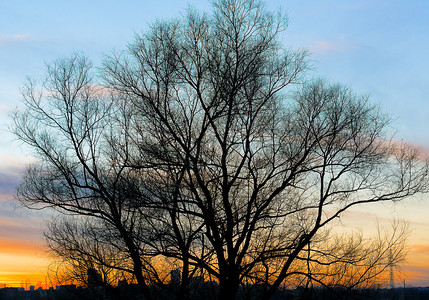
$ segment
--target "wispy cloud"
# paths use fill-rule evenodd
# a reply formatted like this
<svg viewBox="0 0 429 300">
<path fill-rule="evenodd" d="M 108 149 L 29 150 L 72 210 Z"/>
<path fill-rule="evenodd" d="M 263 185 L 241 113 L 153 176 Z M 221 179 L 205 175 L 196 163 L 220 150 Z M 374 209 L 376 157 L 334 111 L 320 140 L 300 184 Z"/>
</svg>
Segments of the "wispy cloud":
<svg viewBox="0 0 429 300">
<path fill-rule="evenodd" d="M 26 166 L 29 162 L 20 161 L 8 155 L 0 155 L 0 202 L 1 202 L 8 198 L 15 193 L 15 189 L 18 185 L 21 178 L 24 172 Z"/>
<path fill-rule="evenodd" d="M 20 180 L 20 176 L 17 175 L 12 173 L 5 173 L 0 171 L 0 201 L 3 197 L 1 196 L 13 195 L 15 192 L 15 190 L 18 185 Z"/>
<path fill-rule="evenodd" d="M 373 1 L 356 1 L 354 2 L 348 3 L 343 3 L 341 7 L 348 10 L 360 10 L 370 8 L 373 3 L 371 2 Z"/>
<path fill-rule="evenodd" d="M 414 266 L 405 266 L 402 268 L 406 279 L 407 279 L 407 285 L 412 286 L 428 286 L 429 282 L 428 278 L 429 274 L 429 267 L 427 266 L 418 266 L 412 265 Z"/>
<path fill-rule="evenodd" d="M 13 175 L 14 176 L 22 176 L 24 172 L 28 165 L 35 163 L 36 163 L 36 159 L 34 157 L 28 156 L 22 157 L 18 155 L 15 157 L 11 155 L 7 154 L 0 154 L 0 173 L 4 173 Z"/>
<path fill-rule="evenodd" d="M 10 104 L 0 103 L 0 114 L 4 114 L 5 115 L 9 114 L 12 108 Z"/>
<path fill-rule="evenodd" d="M 14 214 L 9 211 L 9 215 L 5 215 L 8 213 L 3 213 L 0 217 L 0 227 L 1 241 L 3 242 L 4 239 L 22 239 L 27 240 L 40 239 L 42 235 L 42 228 L 44 223 L 43 219 L 34 217 L 27 214 L 26 216 L 21 216 L 16 213 Z M 5 206 L 0 206 L 3 210 Z"/>
<path fill-rule="evenodd" d="M 0 46 L 2 45 L 6 45 L 11 43 L 27 41 L 32 39 L 32 37 L 30 34 L 24 33 L 26 34 L 16 34 L 10 35 L 4 34 L 0 34 Z"/>
<path fill-rule="evenodd" d="M 419 244 L 414 244 L 416 245 L 411 245 L 411 246 L 413 250 L 413 252 L 416 252 L 425 253 L 429 255 L 429 245 Z"/>
<path fill-rule="evenodd" d="M 364 46 L 353 40 L 345 36 L 341 36 L 334 40 L 319 40 L 314 42 L 310 47 L 310 51 L 317 54 L 325 54 L 323 55 L 330 54 L 341 53 L 351 51 L 360 48 L 364 47 Z"/>
<path fill-rule="evenodd" d="M 45 251 L 43 241 L 26 240 L 6 239 L 2 239 L 2 241 L 0 245 L 0 253 L 5 254 L 24 254 L 31 255 Z"/>
</svg>

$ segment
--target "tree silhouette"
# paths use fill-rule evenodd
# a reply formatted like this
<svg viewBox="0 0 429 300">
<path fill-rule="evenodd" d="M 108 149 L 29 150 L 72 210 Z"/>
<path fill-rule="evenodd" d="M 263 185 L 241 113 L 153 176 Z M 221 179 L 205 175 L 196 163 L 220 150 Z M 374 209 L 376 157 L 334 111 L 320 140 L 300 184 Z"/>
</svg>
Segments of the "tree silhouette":
<svg viewBox="0 0 429 300">
<path fill-rule="evenodd" d="M 314 266 L 339 262 L 345 267 L 363 259 L 336 253 L 318 241 L 345 211 L 356 205 L 401 199 L 427 189 L 428 166 L 414 149 L 392 142 L 387 130 L 389 119 L 364 95 L 355 94 L 348 88 L 322 80 L 305 78 L 307 52 L 288 50 L 279 42 L 279 35 L 287 26 L 284 15 L 267 12 L 261 2 L 249 0 L 220 0 L 213 3 L 212 15 L 201 14 L 191 9 L 179 20 L 157 22 L 145 33 L 138 36 L 128 50 L 107 57 L 95 81 L 88 60 L 77 55 L 48 66 L 48 75 L 39 93 L 34 82 L 29 82 L 23 91 L 26 110 L 14 114 L 14 133 L 34 150 L 39 162 L 28 169 L 16 197 L 29 207 L 52 207 L 62 214 L 71 214 L 86 229 L 78 232 L 84 238 L 77 249 L 92 250 L 87 254 L 100 265 L 129 273 L 136 279 L 146 299 L 151 297 L 147 282 L 165 283 L 161 259 L 181 267 L 182 280 L 178 298 L 186 297 L 190 278 L 196 274 L 219 281 L 219 299 L 235 299 L 240 284 L 256 282 L 265 284 L 264 299 L 271 298 L 282 283 L 298 275 L 324 282 L 310 271 Z M 54 239 L 65 232 L 54 226 L 50 236 L 54 247 L 73 242 L 74 232 L 58 243 Z M 125 265 L 112 259 L 108 251 L 116 251 Z M 387 243 L 373 250 L 384 254 Z M 92 246 L 101 251 L 101 255 L 94 255 Z M 352 241 L 344 248 L 359 246 Z M 330 273 L 324 269 L 322 276 Z"/>
</svg>

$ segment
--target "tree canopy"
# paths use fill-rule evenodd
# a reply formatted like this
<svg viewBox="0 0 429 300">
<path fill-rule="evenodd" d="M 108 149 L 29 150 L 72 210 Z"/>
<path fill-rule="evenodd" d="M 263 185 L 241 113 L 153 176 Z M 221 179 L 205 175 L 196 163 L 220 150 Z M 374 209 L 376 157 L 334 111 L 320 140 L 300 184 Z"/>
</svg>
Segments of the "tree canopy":
<svg viewBox="0 0 429 300">
<path fill-rule="evenodd" d="M 14 113 L 13 133 L 32 149 L 38 161 L 28 169 L 17 192 L 17 199 L 32 208 L 51 207 L 59 212 L 46 234 L 50 248 L 76 270 L 96 267 L 104 270 L 106 281 L 110 275 L 136 281 L 146 299 L 153 297 L 147 284 L 152 283 L 169 288 L 167 278 L 170 271 L 179 268 L 182 274 L 178 298 L 186 298 L 192 278 L 198 276 L 219 282 L 219 299 L 235 299 L 239 286 L 251 283 L 265 285 L 263 298 L 270 299 L 282 283 L 302 278 L 325 285 L 333 270 L 353 270 L 344 274 L 353 286 L 358 286 L 381 272 L 402 255 L 402 231 L 397 227 L 394 236 L 370 245 L 357 236 L 335 250 L 329 230 L 343 212 L 356 205 L 401 199 L 427 189 L 428 165 L 415 149 L 394 141 L 388 132 L 389 119 L 367 96 L 354 93 L 350 88 L 307 76 L 308 54 L 305 50 L 288 50 L 279 40 L 279 35 L 287 26 L 286 16 L 266 11 L 262 2 L 250 0 L 220 0 L 213 2 L 212 14 L 203 14 L 191 9 L 180 19 L 157 22 L 146 32 L 137 36 L 127 50 L 107 56 L 102 67 L 96 70 L 83 55 L 76 54 L 48 65 L 46 78 L 39 83 L 30 80 L 23 89 L 25 109 Z M 389 247 L 395 255 L 386 253 Z"/>
</svg>

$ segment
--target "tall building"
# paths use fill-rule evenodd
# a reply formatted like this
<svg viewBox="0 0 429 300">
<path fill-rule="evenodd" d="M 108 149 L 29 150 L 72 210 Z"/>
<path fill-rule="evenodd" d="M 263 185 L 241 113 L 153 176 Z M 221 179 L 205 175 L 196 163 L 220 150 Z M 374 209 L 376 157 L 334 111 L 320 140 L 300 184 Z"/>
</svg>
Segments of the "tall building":
<svg viewBox="0 0 429 300">
<path fill-rule="evenodd" d="M 99 286 L 101 286 L 103 281 L 102 282 L 102 278 L 101 274 L 99 274 L 95 268 L 89 268 L 87 271 L 87 278 L 88 288 Z"/>
<path fill-rule="evenodd" d="M 179 269 L 174 269 L 176 270 L 171 271 L 170 276 L 170 284 L 175 286 L 179 286 L 181 281 L 181 273 Z"/>
</svg>

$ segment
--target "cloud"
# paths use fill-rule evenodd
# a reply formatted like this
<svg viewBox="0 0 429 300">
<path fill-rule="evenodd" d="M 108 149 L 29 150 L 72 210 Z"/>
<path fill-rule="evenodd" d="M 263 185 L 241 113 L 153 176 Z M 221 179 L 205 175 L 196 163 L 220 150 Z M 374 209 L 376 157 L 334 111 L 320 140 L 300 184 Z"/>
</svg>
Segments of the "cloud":
<svg viewBox="0 0 429 300">
<path fill-rule="evenodd" d="M 15 175 L 17 174 L 5 173 L 0 171 L 0 201 L 5 198 L 7 199 L 7 197 L 13 195 L 15 192 L 15 190 L 18 185 L 20 180 L 20 176 Z"/>
<path fill-rule="evenodd" d="M 10 286 L 19 286 L 22 281 L 27 279 L 34 284 L 39 281 L 44 281 L 46 276 L 46 270 L 49 263 L 48 254 L 47 254 L 42 233 L 43 219 L 39 211 L 37 217 L 35 212 L 30 213 L 24 209 L 14 208 L 13 201 L 0 203 L 0 283 L 4 283 Z"/>
<path fill-rule="evenodd" d="M 410 142 L 412 141 L 400 140 L 391 140 L 393 141 L 389 141 L 386 145 L 394 152 L 391 153 L 400 153 L 406 151 L 416 157 L 414 158 L 416 159 L 424 162 L 429 159 L 429 148 L 422 145 L 418 143 Z"/>
<path fill-rule="evenodd" d="M 10 104 L 0 103 L 0 114 L 8 115 L 9 114 L 11 110 L 11 106 Z"/>
<path fill-rule="evenodd" d="M 373 1 L 354 1 L 356 2 L 348 3 L 343 3 L 342 8 L 349 10 L 359 10 L 366 9 L 370 8 L 373 3 L 371 2 Z"/>
<path fill-rule="evenodd" d="M 9 254 L 32 255 L 41 253 L 44 249 L 44 245 L 42 240 L 39 241 L 27 240 L 5 239 L 1 239 L 0 252 L 2 254 Z"/>
<path fill-rule="evenodd" d="M 320 40 L 313 43 L 310 47 L 310 51 L 316 54 L 321 54 L 326 55 L 331 54 L 342 53 L 355 50 L 364 46 L 353 40 L 344 36 L 340 36 L 335 40 Z"/>
<path fill-rule="evenodd" d="M 311 46 L 312 53 L 313 52 L 337 52 L 343 50 L 343 49 L 342 45 L 329 41 L 319 41 L 315 43 Z"/>
<path fill-rule="evenodd" d="M 16 34 L 10 35 L 4 34 L 0 34 L 0 45 L 6 45 L 17 42 L 24 42 L 32 39 L 32 36 L 29 34 Z"/>
<path fill-rule="evenodd" d="M 1 243 L 5 239 L 39 240 L 42 236 L 42 227 L 44 223 L 42 219 L 38 219 L 33 217 L 13 216 L 15 215 L 5 216 L 4 217 L 4 213 L 0 218 L 0 227 Z"/>
<path fill-rule="evenodd" d="M 15 194 L 15 190 L 19 183 L 28 162 L 20 161 L 14 158 L 7 155 L 0 155 L 0 203 L 11 198 L 11 196 Z"/>
<path fill-rule="evenodd" d="M 23 170 L 30 164 L 35 162 L 34 158 L 28 157 L 24 157 L 13 156 L 6 154 L 0 154 L 0 171 L 3 172 L 8 172 L 16 174 L 22 174 Z"/>
<path fill-rule="evenodd" d="M 429 267 L 425 266 L 404 266 L 402 269 L 406 279 L 407 279 L 407 285 L 410 286 L 428 286 L 429 282 L 428 278 L 429 274 Z"/>
<path fill-rule="evenodd" d="M 416 245 L 411 245 L 411 246 L 413 250 L 413 252 L 427 253 L 429 256 L 429 245 L 419 244 L 414 244 Z"/>
</svg>

